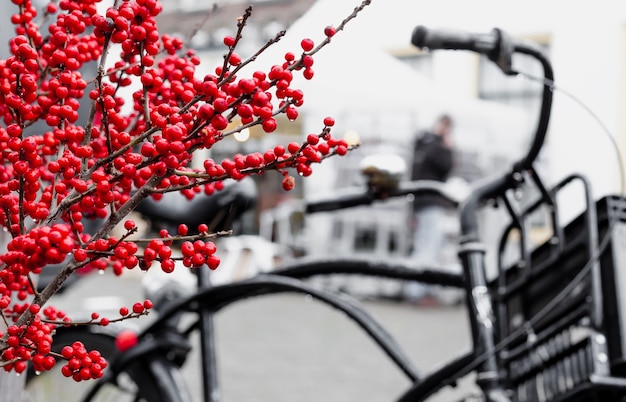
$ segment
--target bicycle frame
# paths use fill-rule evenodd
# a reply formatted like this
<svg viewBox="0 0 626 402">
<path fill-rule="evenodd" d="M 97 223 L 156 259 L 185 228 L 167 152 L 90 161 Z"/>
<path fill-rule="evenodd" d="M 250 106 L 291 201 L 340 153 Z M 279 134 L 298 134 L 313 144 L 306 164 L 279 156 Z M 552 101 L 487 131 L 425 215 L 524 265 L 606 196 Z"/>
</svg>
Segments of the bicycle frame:
<svg viewBox="0 0 626 402">
<path fill-rule="evenodd" d="M 603 292 L 606 288 L 611 296 L 616 292 L 612 282 L 615 261 L 605 255 L 615 222 L 623 217 L 620 212 L 610 211 L 610 202 L 604 203 L 610 217 L 604 238 L 599 243 L 596 210 L 603 207 L 593 203 L 587 179 L 574 174 L 549 190 L 544 187 L 533 166 L 545 138 L 550 116 L 554 78 L 551 65 L 541 48 L 530 43 L 514 41 L 497 28 L 487 35 L 477 35 L 454 32 L 431 31 L 419 26 L 414 32 L 412 44 L 431 49 L 457 49 L 470 50 L 487 55 L 507 75 L 518 74 L 512 67 L 512 53 L 530 55 L 542 65 L 544 76 L 541 108 L 535 135 L 526 156 L 513 165 L 512 170 L 476 187 L 461 208 L 461 241 L 459 255 L 463 265 L 474 347 L 477 381 L 488 401 L 508 401 L 515 400 L 586 401 L 593 397 L 606 400 L 624 396 L 626 380 L 613 376 L 609 361 L 606 334 L 623 337 L 625 333 L 612 333 L 603 327 Z M 520 249 L 521 259 L 518 266 L 523 272 L 503 269 L 500 258 L 499 274 L 493 292 L 487 280 L 483 245 L 478 232 L 477 212 L 486 201 L 498 201 L 505 204 L 513 225 L 506 229 L 499 247 L 502 251 L 508 233 L 513 226 L 522 231 Z M 546 205 L 551 210 L 553 239 L 533 252 L 534 262 L 526 245 L 523 221 L 538 205 Z M 583 214 L 565 228 L 560 227 L 555 193 L 575 179 L 583 183 L 586 208 Z M 529 176 L 540 191 L 539 201 L 517 214 L 508 195 L 519 186 Z M 553 269 L 552 283 L 561 282 L 549 296 L 548 302 L 532 300 L 542 288 L 545 297 L 545 270 Z M 509 307 L 518 312 L 515 318 L 521 326 L 511 334 L 512 317 L 507 315 Z M 546 322 L 551 307 L 565 315 L 552 314 L 550 319 L 557 322 Z M 564 285 L 560 272 L 575 276 Z M 586 334 L 573 341 L 572 329 Z M 507 304 L 512 294 L 517 294 L 516 305 Z M 583 231 L 583 240 L 573 239 L 572 234 Z M 494 315 L 493 300 L 498 302 L 498 315 Z M 608 261 L 601 272 L 600 258 Z M 564 383 L 566 374 L 576 378 L 569 378 L 570 385 Z M 543 332 L 534 333 L 535 325 Z M 573 291 L 582 286 L 587 290 Z M 563 229 L 570 234 L 565 237 Z"/>
</svg>

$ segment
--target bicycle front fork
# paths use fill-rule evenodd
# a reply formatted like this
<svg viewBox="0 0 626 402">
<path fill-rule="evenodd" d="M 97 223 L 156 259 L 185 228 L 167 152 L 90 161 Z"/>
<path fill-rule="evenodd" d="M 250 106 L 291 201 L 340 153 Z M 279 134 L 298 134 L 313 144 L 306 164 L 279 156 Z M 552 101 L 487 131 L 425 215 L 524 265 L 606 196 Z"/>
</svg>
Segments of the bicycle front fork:
<svg viewBox="0 0 626 402">
<path fill-rule="evenodd" d="M 483 244 L 476 241 L 461 242 L 459 256 L 463 266 L 466 283 L 467 304 L 473 339 L 475 360 L 477 365 L 476 372 L 477 377 L 476 382 L 481 388 L 488 402 L 511 402 L 506 389 L 502 386 L 500 372 L 497 361 L 495 339 L 495 323 L 492 302 L 488 287 L 485 264 L 485 249 Z"/>
</svg>

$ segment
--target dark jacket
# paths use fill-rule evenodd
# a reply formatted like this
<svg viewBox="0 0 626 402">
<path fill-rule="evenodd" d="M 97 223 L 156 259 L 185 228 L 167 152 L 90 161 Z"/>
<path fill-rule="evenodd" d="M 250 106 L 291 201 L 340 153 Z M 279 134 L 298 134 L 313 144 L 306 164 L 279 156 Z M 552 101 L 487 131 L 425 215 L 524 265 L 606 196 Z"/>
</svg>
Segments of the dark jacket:
<svg viewBox="0 0 626 402">
<path fill-rule="evenodd" d="M 448 178 L 453 166 L 453 152 L 451 148 L 445 145 L 441 136 L 428 132 L 426 132 L 415 141 L 414 147 L 411 180 L 431 180 L 445 182 Z M 434 205 L 450 206 L 448 202 L 441 198 L 436 196 L 421 196 L 415 197 L 414 204 L 414 209 L 418 209 L 425 206 Z"/>
</svg>

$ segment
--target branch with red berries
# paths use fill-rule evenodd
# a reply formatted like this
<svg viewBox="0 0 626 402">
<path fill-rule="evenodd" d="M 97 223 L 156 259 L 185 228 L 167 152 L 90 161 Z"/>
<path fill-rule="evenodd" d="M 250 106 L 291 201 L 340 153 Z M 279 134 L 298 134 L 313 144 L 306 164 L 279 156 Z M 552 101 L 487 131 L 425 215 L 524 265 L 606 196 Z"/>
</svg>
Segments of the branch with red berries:
<svg viewBox="0 0 626 402">
<path fill-rule="evenodd" d="M 126 217 L 147 197 L 160 198 L 163 193 L 179 191 L 189 198 L 222 189 L 225 182 L 276 170 L 284 190 L 291 190 L 295 184 L 294 175 L 307 176 L 328 157 L 345 155 L 351 148 L 344 140 L 332 137 L 333 118 L 325 118 L 320 134 L 309 134 L 304 141 L 275 146 L 271 149 L 219 160 L 206 159 L 200 168 L 192 165 L 192 157 L 200 151 L 210 150 L 233 134 L 258 125 L 266 133 L 277 131 L 279 114 L 296 121 L 305 94 L 294 86 L 294 74 L 313 79 L 313 56 L 331 42 L 331 38 L 371 2 L 365 0 L 336 27 L 324 28 L 325 39 L 316 46 L 312 40 L 304 39 L 298 52 L 289 52 L 267 71 L 257 70 L 248 76 L 241 75 L 258 57 L 285 34 L 281 31 L 247 59 L 242 59 L 236 49 L 253 11 L 250 6 L 238 20 L 236 36 L 223 38 L 226 49 L 223 63 L 202 77 L 196 72 L 201 59 L 179 39 L 159 32 L 155 18 L 163 9 L 158 0 L 126 0 L 113 3 L 102 15 L 96 6 L 99 0 L 57 0 L 38 10 L 32 0 L 18 0 L 11 20 L 16 33 L 9 43 L 10 57 L 0 61 L 0 222 L 10 236 L 6 251 L 0 255 L 0 317 L 9 329 L 0 338 L 0 364 L 7 370 L 22 371 L 30 360 L 39 372 L 50 368 L 54 357 L 49 350 L 56 325 L 101 325 L 146 314 L 149 306 L 112 320 L 100 317 L 96 311 L 88 322 L 72 322 L 46 304 L 68 278 L 82 268 L 111 269 L 117 274 L 136 267 L 146 270 L 157 262 L 163 271 L 172 273 L 178 260 L 186 267 L 216 269 L 220 262 L 213 239 L 217 235 L 200 226 L 194 236 L 182 225 L 174 236 L 164 231 L 155 239 L 132 239 L 136 225 Z M 99 377 L 106 362 L 77 343 L 60 355 L 68 361 L 62 372 L 76 380 Z M 33 278 L 51 265 L 62 265 L 60 272 L 40 293 L 36 291 Z M 85 231 L 86 221 L 97 218 L 104 221 L 93 234 Z M 122 224 L 126 232 L 120 239 L 112 235 L 112 230 Z M 44 30 L 35 18 L 41 14 L 47 25 Z M 180 243 L 180 256 L 172 250 L 173 241 Z"/>
</svg>

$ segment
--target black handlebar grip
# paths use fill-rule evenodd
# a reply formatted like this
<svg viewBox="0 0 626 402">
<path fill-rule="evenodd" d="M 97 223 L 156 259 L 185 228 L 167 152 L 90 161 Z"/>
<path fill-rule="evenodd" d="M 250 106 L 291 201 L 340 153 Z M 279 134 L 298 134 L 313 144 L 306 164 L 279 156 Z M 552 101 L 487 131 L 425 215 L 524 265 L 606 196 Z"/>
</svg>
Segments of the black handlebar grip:
<svg viewBox="0 0 626 402">
<path fill-rule="evenodd" d="M 489 54 L 497 47 L 498 37 L 493 31 L 488 34 L 475 34 L 457 30 L 441 29 L 430 29 L 423 26 L 417 26 L 414 30 L 412 36 L 412 44 L 419 48 L 427 48 L 433 50 L 438 49 L 461 50 L 468 50 L 484 54 Z"/>
<path fill-rule="evenodd" d="M 417 26 L 413 31 L 411 41 L 413 45 L 421 49 L 435 50 L 439 49 L 456 50 L 467 50 L 486 55 L 500 67 L 507 74 L 511 72 L 511 56 L 513 52 L 514 44 L 506 34 L 497 28 L 486 34 L 480 34 L 470 33 L 463 31 L 445 29 L 430 29 L 423 26 Z"/>
<path fill-rule="evenodd" d="M 435 30 L 427 28 L 424 26 L 417 26 L 413 32 L 411 40 L 412 44 L 419 48 L 426 48 L 431 50 L 442 49 L 471 50 L 470 45 L 472 41 L 471 37 L 467 32 L 450 30 Z"/>
</svg>

